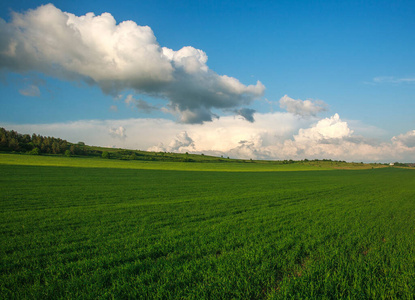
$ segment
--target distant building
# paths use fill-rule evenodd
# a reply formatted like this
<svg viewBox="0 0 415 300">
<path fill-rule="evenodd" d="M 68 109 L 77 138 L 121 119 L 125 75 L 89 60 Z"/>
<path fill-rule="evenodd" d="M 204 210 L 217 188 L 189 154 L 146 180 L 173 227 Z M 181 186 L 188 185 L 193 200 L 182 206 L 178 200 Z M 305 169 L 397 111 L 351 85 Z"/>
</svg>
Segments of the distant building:
<svg viewBox="0 0 415 300">
<path fill-rule="evenodd" d="M 393 166 L 394 166 L 394 163 L 391 163 L 388 165 Z"/>
</svg>

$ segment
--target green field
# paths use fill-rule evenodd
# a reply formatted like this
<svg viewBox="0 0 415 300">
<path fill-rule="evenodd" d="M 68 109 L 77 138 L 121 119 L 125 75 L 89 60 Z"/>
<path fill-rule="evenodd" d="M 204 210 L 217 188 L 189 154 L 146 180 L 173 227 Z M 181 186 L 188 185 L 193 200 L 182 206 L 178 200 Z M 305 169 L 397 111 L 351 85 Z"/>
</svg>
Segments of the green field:
<svg viewBox="0 0 415 300">
<path fill-rule="evenodd" d="M 280 165 L 253 163 L 168 163 L 0 154 L 0 299 L 109 298 L 154 299 L 278 299 L 293 298 L 414 299 L 415 291 L 415 170 L 392 168 L 373 169 L 370 165 L 361 170 L 332 170 L 340 166 L 333 163 Z"/>
<path fill-rule="evenodd" d="M 337 169 L 361 169 L 382 168 L 386 165 L 374 164 L 350 163 L 334 161 L 298 161 L 287 164 L 278 161 L 274 162 L 270 161 L 253 161 L 233 160 L 229 162 L 218 162 L 217 158 L 208 157 L 199 155 L 193 155 L 193 157 L 198 157 L 198 161 L 192 162 L 156 161 L 104 159 L 97 157 L 88 157 L 84 156 L 74 157 L 65 157 L 56 155 L 44 156 L 0 153 L 0 164 L 15 165 L 52 166 L 90 168 L 142 169 L 161 170 L 196 171 L 213 171 L 236 172 L 255 172 L 278 171 L 332 170 Z M 172 154 L 173 157 L 181 154 Z"/>
</svg>

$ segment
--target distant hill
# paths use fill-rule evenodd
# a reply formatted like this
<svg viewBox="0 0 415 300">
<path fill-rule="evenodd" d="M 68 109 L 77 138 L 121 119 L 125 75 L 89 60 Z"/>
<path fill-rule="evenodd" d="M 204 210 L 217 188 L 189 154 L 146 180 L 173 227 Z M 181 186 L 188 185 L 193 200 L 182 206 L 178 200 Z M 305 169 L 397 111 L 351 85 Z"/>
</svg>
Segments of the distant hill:
<svg viewBox="0 0 415 300">
<path fill-rule="evenodd" d="M 83 142 L 71 143 L 60 138 L 52 137 L 47 137 L 35 134 L 21 134 L 13 130 L 9 131 L 0 127 L 0 151 L 6 152 L 23 153 L 35 155 L 54 155 L 77 156 L 97 156 L 109 159 L 136 160 L 157 161 L 205 162 L 215 162 L 244 161 L 227 158 L 210 156 L 202 154 L 177 153 L 157 152 L 150 152 L 138 150 L 132 150 L 117 148 L 109 148 L 85 145 Z"/>
</svg>

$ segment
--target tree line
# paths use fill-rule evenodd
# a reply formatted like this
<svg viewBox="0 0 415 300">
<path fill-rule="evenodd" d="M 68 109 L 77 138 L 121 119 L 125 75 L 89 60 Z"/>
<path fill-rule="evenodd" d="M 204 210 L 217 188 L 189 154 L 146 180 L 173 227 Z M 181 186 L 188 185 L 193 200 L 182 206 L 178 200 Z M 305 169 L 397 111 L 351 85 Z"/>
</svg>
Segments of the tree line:
<svg viewBox="0 0 415 300">
<path fill-rule="evenodd" d="M 81 142 L 74 144 L 60 138 L 50 137 L 34 134 L 21 134 L 13 130 L 9 131 L 0 127 L 0 151 L 7 152 L 12 152 L 25 153 L 34 155 L 47 154 L 55 154 L 69 156 L 100 156 L 107 159 L 136 160 L 152 160 L 175 161 L 194 161 L 193 159 L 178 157 L 174 155 L 167 157 L 163 155 L 159 157 L 155 154 L 148 153 L 144 154 L 136 151 L 119 149 L 118 151 L 101 151 L 90 147 Z"/>
<path fill-rule="evenodd" d="M 5 151 L 26 152 L 32 154 L 54 154 L 77 155 L 87 155 L 89 152 L 84 143 L 80 142 L 78 144 L 74 144 L 62 139 L 53 137 L 47 137 L 35 134 L 30 135 L 28 134 L 21 134 L 13 130 L 9 131 L 3 128 L 0 128 L 0 151 Z"/>
</svg>

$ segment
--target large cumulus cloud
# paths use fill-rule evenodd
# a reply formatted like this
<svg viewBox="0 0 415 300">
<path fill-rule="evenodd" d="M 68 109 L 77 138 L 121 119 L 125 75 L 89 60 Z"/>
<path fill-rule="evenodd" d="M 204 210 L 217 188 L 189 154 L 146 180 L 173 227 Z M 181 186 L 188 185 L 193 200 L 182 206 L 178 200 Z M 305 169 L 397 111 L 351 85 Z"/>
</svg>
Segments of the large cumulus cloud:
<svg viewBox="0 0 415 300">
<path fill-rule="evenodd" d="M 104 93 L 115 95 L 124 90 L 133 89 L 138 93 L 164 98 L 169 101 L 169 111 L 179 115 L 179 120 L 184 123 L 200 123 L 211 120 L 215 115 L 211 112 L 212 108 L 225 109 L 235 109 L 247 105 L 254 99 L 263 95 L 265 88 L 259 80 L 255 85 L 244 85 L 235 78 L 216 73 L 207 67 L 207 55 L 201 50 L 188 46 L 176 51 L 159 45 L 151 28 L 147 26 L 140 26 L 132 21 L 125 21 L 118 24 L 111 14 L 106 13 L 96 16 L 91 12 L 79 17 L 63 11 L 50 4 L 22 13 L 12 13 L 12 20 L 8 23 L 0 18 L 0 68 L 16 72 L 37 71 L 66 80 L 81 81 L 98 85 Z"/>
</svg>

